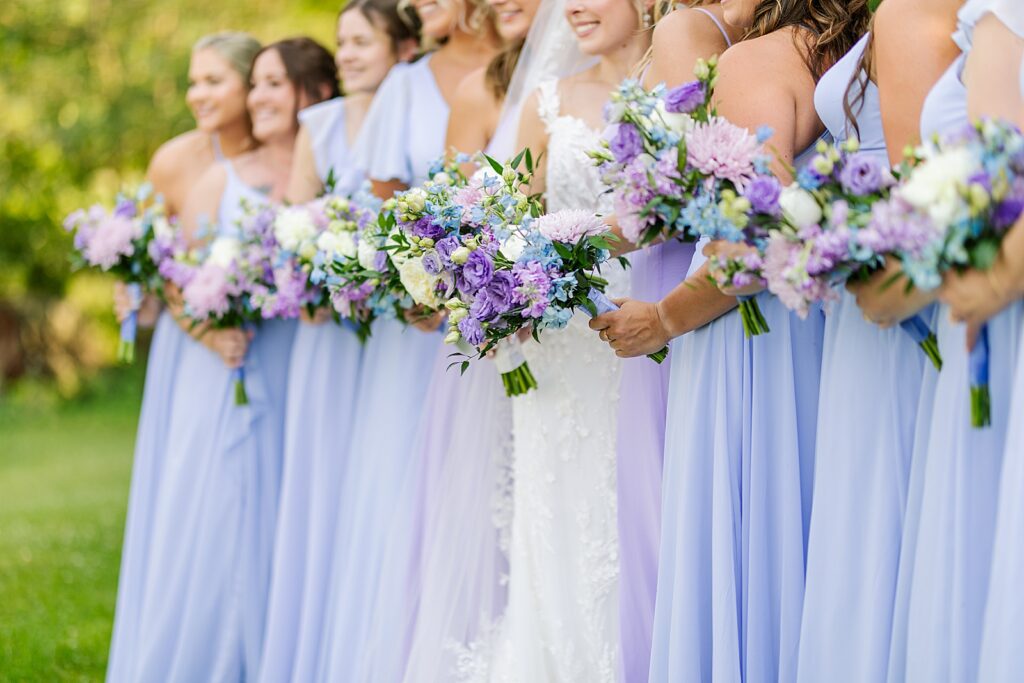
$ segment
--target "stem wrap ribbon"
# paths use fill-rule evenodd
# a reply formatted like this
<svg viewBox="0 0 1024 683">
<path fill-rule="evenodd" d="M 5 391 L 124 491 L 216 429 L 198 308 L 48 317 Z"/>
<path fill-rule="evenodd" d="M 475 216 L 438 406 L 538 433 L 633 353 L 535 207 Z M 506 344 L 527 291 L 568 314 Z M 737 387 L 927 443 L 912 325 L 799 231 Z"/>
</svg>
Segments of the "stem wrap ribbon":
<svg viewBox="0 0 1024 683">
<path fill-rule="evenodd" d="M 991 402 L 989 390 L 989 382 L 990 376 L 989 359 L 990 349 L 989 345 L 988 326 L 982 325 L 976 344 L 970 352 L 968 365 L 970 382 L 971 406 L 972 426 L 977 428 L 990 426 L 991 422 Z"/>
<path fill-rule="evenodd" d="M 939 351 L 937 339 L 935 334 L 918 314 L 912 317 L 904 320 L 900 323 L 900 327 L 907 333 L 922 350 L 933 364 L 938 371 L 942 369 L 942 359 Z"/>
<path fill-rule="evenodd" d="M 619 306 L 615 304 L 602 292 L 596 289 L 591 288 L 588 294 L 588 298 L 595 306 L 598 315 L 619 310 Z M 667 346 L 654 353 L 646 356 L 660 365 L 667 356 L 669 350 Z"/>
</svg>

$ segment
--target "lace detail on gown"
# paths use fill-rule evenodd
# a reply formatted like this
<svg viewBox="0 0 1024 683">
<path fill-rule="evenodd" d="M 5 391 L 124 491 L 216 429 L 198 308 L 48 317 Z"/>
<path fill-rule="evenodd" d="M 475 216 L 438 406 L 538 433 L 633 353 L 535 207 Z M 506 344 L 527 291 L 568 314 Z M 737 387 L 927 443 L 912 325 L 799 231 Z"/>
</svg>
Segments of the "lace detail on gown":
<svg viewBox="0 0 1024 683">
<path fill-rule="evenodd" d="M 618 585 L 619 568 L 616 493 L 616 433 L 620 363 L 610 348 L 589 329 L 585 314 L 576 314 L 565 329 L 545 331 L 541 343 L 526 342 L 522 348 L 540 388 L 514 400 L 514 509 L 510 553 L 510 584 L 509 605 L 494 646 L 488 680 L 518 683 L 523 681 L 611 683 L 616 680 L 619 654 Z M 548 131 L 547 204 L 549 211 L 572 208 L 610 214 L 610 198 L 585 150 L 598 146 L 599 134 L 578 117 L 560 115 L 557 81 L 548 81 L 540 85 L 538 111 Z M 627 292 L 627 275 L 617 263 L 604 268 L 612 297 Z"/>
</svg>

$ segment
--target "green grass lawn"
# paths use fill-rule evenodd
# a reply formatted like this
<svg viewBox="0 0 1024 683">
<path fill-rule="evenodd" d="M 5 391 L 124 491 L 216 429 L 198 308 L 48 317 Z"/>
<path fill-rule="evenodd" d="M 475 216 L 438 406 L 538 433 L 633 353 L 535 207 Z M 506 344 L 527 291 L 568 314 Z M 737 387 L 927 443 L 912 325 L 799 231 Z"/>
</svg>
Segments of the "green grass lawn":
<svg viewBox="0 0 1024 683">
<path fill-rule="evenodd" d="M 119 560 L 141 383 L 136 372 L 117 384 L 120 388 L 69 406 L 43 410 L 0 407 L 0 681 L 90 681 L 103 679 L 112 624 Z"/>
</svg>

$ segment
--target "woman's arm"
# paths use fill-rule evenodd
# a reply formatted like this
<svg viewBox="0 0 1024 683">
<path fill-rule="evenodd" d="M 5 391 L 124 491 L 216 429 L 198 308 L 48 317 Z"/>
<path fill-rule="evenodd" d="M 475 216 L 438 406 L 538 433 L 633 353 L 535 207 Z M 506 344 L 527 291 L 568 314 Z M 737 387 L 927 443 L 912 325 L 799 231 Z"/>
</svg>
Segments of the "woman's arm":
<svg viewBox="0 0 1024 683">
<path fill-rule="evenodd" d="M 520 121 L 515 149 L 519 150 L 529 148 L 535 163 L 534 174 L 528 190 L 532 193 L 543 193 L 546 189 L 546 176 L 548 133 L 538 111 L 539 94 L 536 90 L 526 99 L 521 112 Z"/>
<path fill-rule="evenodd" d="M 299 129 L 295 142 L 293 159 L 286 196 L 287 202 L 295 204 L 304 203 L 314 199 L 323 191 L 324 187 L 317 170 L 312 144 L 307 128 L 303 125 Z"/>
</svg>

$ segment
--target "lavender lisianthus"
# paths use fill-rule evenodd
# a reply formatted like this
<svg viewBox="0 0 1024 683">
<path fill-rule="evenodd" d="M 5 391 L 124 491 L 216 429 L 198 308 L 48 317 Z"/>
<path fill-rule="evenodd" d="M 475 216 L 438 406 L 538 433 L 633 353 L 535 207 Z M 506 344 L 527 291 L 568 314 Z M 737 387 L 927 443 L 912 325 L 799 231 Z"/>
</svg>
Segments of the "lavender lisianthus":
<svg viewBox="0 0 1024 683">
<path fill-rule="evenodd" d="M 479 320 L 471 316 L 467 316 L 458 323 L 458 328 L 463 338 L 468 343 L 475 346 L 483 343 L 485 337 L 483 329 Z"/>
<path fill-rule="evenodd" d="M 779 200 L 782 188 L 781 184 L 774 175 L 758 175 L 745 189 L 744 196 L 750 203 L 752 208 L 755 212 L 770 215 L 780 215 Z"/>
<path fill-rule="evenodd" d="M 451 259 L 451 254 L 461 245 L 456 237 L 446 237 L 437 241 L 435 248 L 441 260 L 445 267 L 449 268 L 453 266 Z"/>
<path fill-rule="evenodd" d="M 420 238 L 428 238 L 436 241 L 444 237 L 445 233 L 443 227 L 434 223 L 432 217 L 422 217 L 413 224 L 412 233 Z"/>
<path fill-rule="evenodd" d="M 516 285 L 513 275 L 507 271 L 499 271 L 494 274 L 491 280 L 486 286 L 485 290 L 487 297 L 491 299 L 499 310 L 503 312 L 508 310 L 512 306 L 514 290 Z"/>
<path fill-rule="evenodd" d="M 845 190 L 856 196 L 865 196 L 876 192 L 883 187 L 887 174 L 881 163 L 874 156 L 864 153 L 855 153 L 847 157 L 839 174 L 839 180 Z"/>
<path fill-rule="evenodd" d="M 424 253 L 422 259 L 422 264 L 425 271 L 430 275 L 439 275 L 443 269 L 441 258 L 435 250 L 431 250 Z"/>
<path fill-rule="evenodd" d="M 640 154 L 643 150 L 643 142 L 640 133 L 632 123 L 621 123 L 616 126 L 616 131 L 609 143 L 609 147 L 616 160 L 620 163 L 627 163 Z"/>
<path fill-rule="evenodd" d="M 478 320 L 489 321 L 496 317 L 500 312 L 494 301 L 490 296 L 484 295 L 478 295 L 471 304 L 469 310 L 470 316 Z"/>
<path fill-rule="evenodd" d="M 493 263 L 486 253 L 478 249 L 471 253 L 463 268 L 462 273 L 463 277 L 468 285 L 474 289 L 478 289 L 486 285 L 491 281 L 494 271 Z"/>
<path fill-rule="evenodd" d="M 705 91 L 703 83 L 699 81 L 692 81 L 670 90 L 666 93 L 664 101 L 665 105 L 665 110 L 671 113 L 677 113 L 690 114 L 705 101 Z"/>
</svg>

